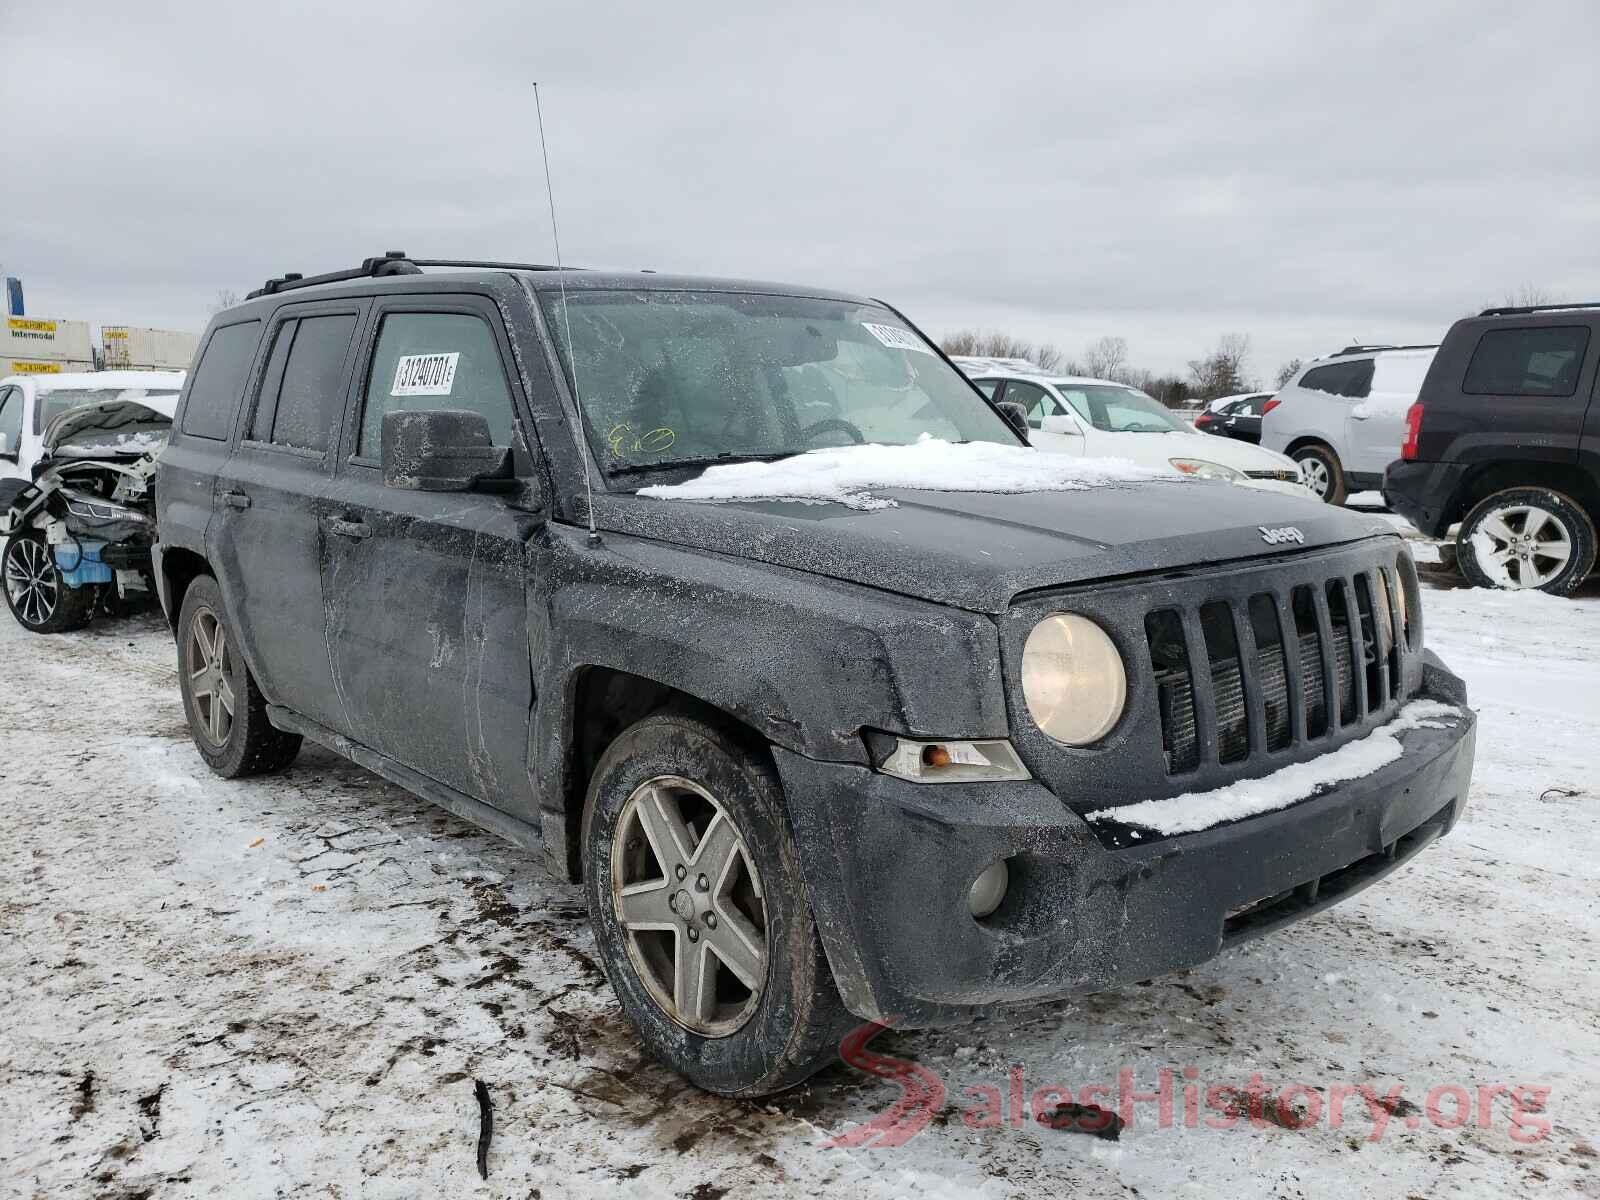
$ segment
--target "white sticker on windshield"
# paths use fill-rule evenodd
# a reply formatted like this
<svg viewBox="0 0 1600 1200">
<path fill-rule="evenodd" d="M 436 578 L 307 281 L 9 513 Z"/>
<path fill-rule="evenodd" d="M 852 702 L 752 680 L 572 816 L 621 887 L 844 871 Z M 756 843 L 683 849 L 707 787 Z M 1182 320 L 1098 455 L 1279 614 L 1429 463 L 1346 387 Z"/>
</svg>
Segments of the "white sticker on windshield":
<svg viewBox="0 0 1600 1200">
<path fill-rule="evenodd" d="M 908 330 L 897 327 L 863 322 L 863 327 L 867 330 L 884 346 L 895 349 L 916 351 L 930 354 L 934 352 Z"/>
<path fill-rule="evenodd" d="M 394 396 L 447 395 L 451 393 L 460 353 L 452 352 L 400 356 L 398 361 L 390 394 Z"/>
</svg>

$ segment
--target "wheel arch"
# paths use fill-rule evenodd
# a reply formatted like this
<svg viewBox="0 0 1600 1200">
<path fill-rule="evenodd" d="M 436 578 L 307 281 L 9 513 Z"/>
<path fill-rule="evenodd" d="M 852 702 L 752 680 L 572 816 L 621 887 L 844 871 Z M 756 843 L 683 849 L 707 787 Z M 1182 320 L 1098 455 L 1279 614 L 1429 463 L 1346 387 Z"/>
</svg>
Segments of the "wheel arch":
<svg viewBox="0 0 1600 1200">
<path fill-rule="evenodd" d="M 588 790 L 600 758 L 621 733 L 642 718 L 666 710 L 692 716 L 719 729 L 744 748 L 772 762 L 768 739 L 750 723 L 721 707 L 681 689 L 637 673 L 601 665 L 584 665 L 573 672 L 568 685 L 569 726 L 561 790 L 561 847 L 554 846 L 554 838 L 546 838 L 571 883 L 582 881 L 581 823 Z"/>
<path fill-rule="evenodd" d="M 1544 487 L 1564 494 L 1585 511 L 1593 523 L 1600 527 L 1600 486 L 1591 475 L 1576 464 L 1536 461 L 1501 461 L 1483 465 L 1465 474 L 1446 508 L 1445 524 L 1454 524 L 1463 520 L 1479 503 L 1498 492 L 1519 487 Z"/>
<path fill-rule="evenodd" d="M 1323 449 L 1330 453 L 1342 469 L 1342 459 L 1336 447 L 1323 436 L 1312 434 L 1303 434 L 1291 439 L 1282 452 L 1292 457 L 1296 451 L 1313 446 Z"/>
<path fill-rule="evenodd" d="M 201 554 L 179 547 L 162 549 L 157 573 L 159 586 L 169 626 L 175 633 L 185 594 L 195 579 L 202 575 L 216 576 L 208 561 Z"/>
</svg>

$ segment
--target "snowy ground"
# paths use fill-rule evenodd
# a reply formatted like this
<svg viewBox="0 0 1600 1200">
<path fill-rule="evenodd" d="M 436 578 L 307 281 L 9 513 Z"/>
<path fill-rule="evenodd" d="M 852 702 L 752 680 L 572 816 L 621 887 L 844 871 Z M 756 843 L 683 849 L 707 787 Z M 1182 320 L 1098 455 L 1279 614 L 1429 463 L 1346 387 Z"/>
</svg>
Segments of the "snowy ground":
<svg viewBox="0 0 1600 1200">
<path fill-rule="evenodd" d="M 0 619 L 0 1194 L 27 1197 L 769 1196 L 1600 1195 L 1600 982 L 1600 793 L 1592 772 L 1600 725 L 1600 585 L 1573 602 L 1448 588 L 1426 593 L 1429 643 L 1469 679 L 1481 721 L 1472 806 L 1454 834 L 1390 880 L 1328 913 L 1185 974 L 1089 998 L 1004 1012 L 966 1030 L 886 1035 L 874 1046 L 935 1071 L 946 1095 L 928 1128 L 899 1148 L 825 1148 L 828 1136 L 869 1120 L 899 1096 L 896 1087 L 838 1064 L 801 1092 L 764 1106 L 709 1098 L 644 1058 L 596 969 L 577 890 L 539 880 L 524 855 L 322 751 L 307 750 L 282 778 L 232 784 L 209 777 L 187 740 L 166 630 L 150 615 L 63 637 L 32 638 Z M 1007 1111 L 1014 1064 L 1024 1087 L 1109 1085 L 1126 1069 L 1140 1094 L 1174 1071 L 1177 1110 L 1169 1128 L 1145 1100 L 1117 1143 L 1022 1122 L 971 1129 L 962 1116 L 996 1091 Z M 1228 1120 L 1209 1107 L 1184 1127 L 1185 1067 L 1201 1087 L 1306 1084 L 1297 1112 L 1358 1084 L 1404 1098 L 1380 1129 L 1360 1097 L 1294 1131 L 1276 1123 Z M 487 1184 L 476 1176 L 474 1078 L 487 1082 L 497 1109 Z M 1453 1130 L 1453 1086 L 1466 1088 L 1471 1120 Z M 1522 1085 L 1516 1126 L 1511 1095 L 1479 1090 Z"/>
</svg>

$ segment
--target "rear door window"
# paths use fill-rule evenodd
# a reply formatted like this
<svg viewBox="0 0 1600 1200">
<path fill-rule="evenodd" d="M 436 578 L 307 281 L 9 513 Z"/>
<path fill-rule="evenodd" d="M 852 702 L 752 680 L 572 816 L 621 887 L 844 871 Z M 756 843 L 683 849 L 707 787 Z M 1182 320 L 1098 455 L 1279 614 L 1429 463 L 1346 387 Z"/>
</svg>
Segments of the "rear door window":
<svg viewBox="0 0 1600 1200">
<path fill-rule="evenodd" d="M 1462 389 L 1467 394 L 1490 395 L 1572 396 L 1576 390 L 1589 339 L 1587 326 L 1563 326 L 1490 330 L 1481 336 L 1468 365 Z"/>
<path fill-rule="evenodd" d="M 512 396 L 492 328 L 484 318 L 469 313 L 389 312 L 383 317 L 367 381 L 357 455 L 376 462 L 380 455 L 383 416 L 390 411 L 437 409 L 475 410 L 486 417 L 495 446 L 511 446 L 514 410 Z"/>
<path fill-rule="evenodd" d="M 184 409 L 181 428 L 184 434 L 214 440 L 227 440 L 232 430 L 234 418 L 243 395 L 261 329 L 261 321 L 248 321 L 216 329 L 207 343 L 193 376 Z"/>
<path fill-rule="evenodd" d="M 308 316 L 279 328 L 263 392 L 272 385 L 274 373 L 281 370 L 268 438 L 273 444 L 303 450 L 326 452 L 336 423 L 344 410 L 344 366 L 357 319 L 353 314 Z M 263 407 L 259 407 L 252 432 L 259 438 L 263 420 Z"/>
<path fill-rule="evenodd" d="M 1363 398 L 1370 395 L 1374 368 L 1371 358 L 1325 365 L 1309 370 L 1299 381 L 1299 387 L 1351 398 Z"/>
</svg>

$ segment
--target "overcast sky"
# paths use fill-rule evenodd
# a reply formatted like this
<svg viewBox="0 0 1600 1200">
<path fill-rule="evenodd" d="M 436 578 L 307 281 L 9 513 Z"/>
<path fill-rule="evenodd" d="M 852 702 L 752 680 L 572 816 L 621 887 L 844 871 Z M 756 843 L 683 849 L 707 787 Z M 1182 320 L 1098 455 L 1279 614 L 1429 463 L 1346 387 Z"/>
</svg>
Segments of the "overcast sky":
<svg viewBox="0 0 1600 1200">
<path fill-rule="evenodd" d="M 429 256 L 548 260 L 550 240 L 530 81 L 541 81 L 565 256 L 570 263 L 769 278 L 847 288 L 892 300 L 932 334 L 972 325 L 1053 341 L 1072 352 L 1104 333 L 1127 337 L 1135 364 L 1177 370 L 1228 331 L 1250 334 L 1257 375 L 1352 340 L 1435 341 L 1453 319 L 1524 284 L 1573 299 L 1600 299 L 1600 41 L 1593 4 L 1135 4 L 787 5 L 443 3 L 47 4 L 0 0 L 0 265 L 25 279 L 30 314 L 198 330 L 220 288 L 244 292 L 274 273 L 336 269 L 391 248 Z"/>
</svg>

